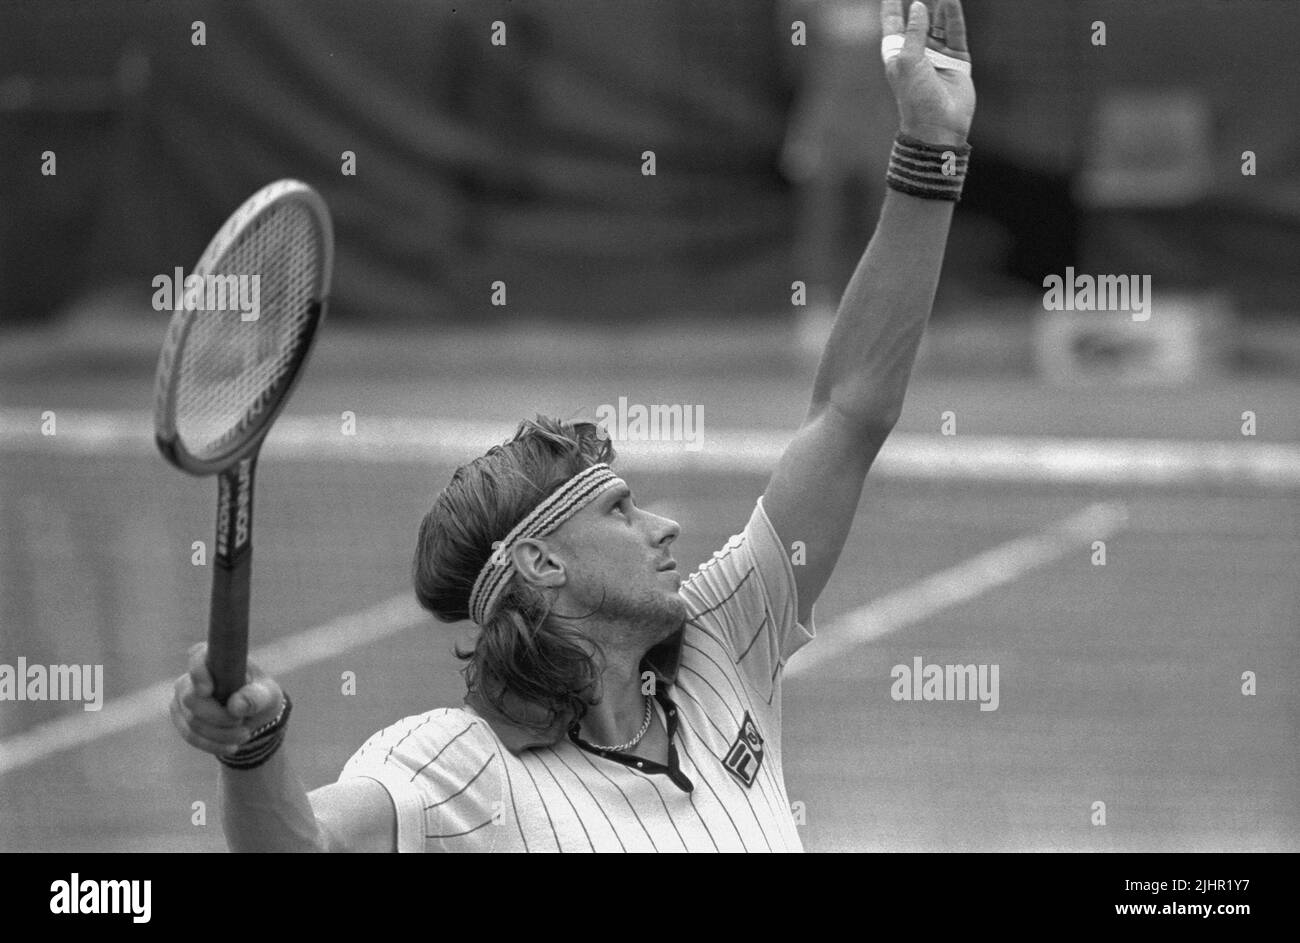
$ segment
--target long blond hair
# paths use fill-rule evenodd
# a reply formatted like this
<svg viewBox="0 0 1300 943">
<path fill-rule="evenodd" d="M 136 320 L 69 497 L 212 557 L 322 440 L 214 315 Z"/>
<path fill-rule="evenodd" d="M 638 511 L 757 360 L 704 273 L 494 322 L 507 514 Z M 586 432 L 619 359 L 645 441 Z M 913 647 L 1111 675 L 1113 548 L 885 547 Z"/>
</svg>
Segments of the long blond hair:
<svg viewBox="0 0 1300 943">
<path fill-rule="evenodd" d="M 420 604 L 443 623 L 469 619 L 468 601 L 475 580 L 499 541 L 523 518 L 566 481 L 594 463 L 612 463 L 616 454 L 608 438 L 592 423 L 571 423 L 539 416 L 521 423 L 512 439 L 456 470 L 449 485 L 440 492 L 421 522 L 413 564 L 414 589 Z M 469 690 L 481 696 L 502 715 L 525 726 L 550 727 L 560 715 L 581 719 L 594 695 L 600 670 L 591 644 L 571 622 L 552 613 L 552 596 L 514 575 L 493 615 L 481 628 L 472 650 L 456 652 L 466 663 L 463 670 Z M 519 715 L 517 700 L 543 708 L 548 719 Z"/>
</svg>

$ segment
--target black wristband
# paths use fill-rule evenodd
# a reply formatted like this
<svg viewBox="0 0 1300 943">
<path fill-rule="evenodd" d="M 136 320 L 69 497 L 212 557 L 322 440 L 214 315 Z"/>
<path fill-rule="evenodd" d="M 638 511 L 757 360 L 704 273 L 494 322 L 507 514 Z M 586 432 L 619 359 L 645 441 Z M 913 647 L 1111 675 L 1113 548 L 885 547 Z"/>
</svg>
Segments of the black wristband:
<svg viewBox="0 0 1300 943">
<path fill-rule="evenodd" d="M 971 148 L 969 144 L 947 146 L 930 144 L 900 133 L 896 138 L 891 153 L 886 179 L 887 185 L 891 188 L 920 198 L 959 201 L 966 174 Z"/>
<path fill-rule="evenodd" d="M 218 760 L 228 768 L 243 770 L 255 768 L 265 763 L 282 745 L 292 708 L 292 703 L 287 693 L 283 691 L 283 699 L 280 711 L 275 719 L 254 731 L 252 737 L 241 746 L 237 752 L 228 756 L 218 755 Z"/>
</svg>

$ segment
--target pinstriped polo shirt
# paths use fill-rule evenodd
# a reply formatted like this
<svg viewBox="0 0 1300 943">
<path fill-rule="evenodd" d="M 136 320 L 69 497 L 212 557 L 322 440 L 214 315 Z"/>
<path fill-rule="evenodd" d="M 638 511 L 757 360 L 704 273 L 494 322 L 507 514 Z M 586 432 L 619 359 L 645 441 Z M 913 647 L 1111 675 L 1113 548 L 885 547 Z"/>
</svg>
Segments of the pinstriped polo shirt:
<svg viewBox="0 0 1300 943">
<path fill-rule="evenodd" d="M 373 735 L 350 759 L 339 778 L 368 777 L 384 785 L 396 809 L 399 851 L 506 851 L 529 852 L 643 851 L 802 851 L 783 777 L 781 735 L 781 682 L 785 662 L 814 635 L 813 618 L 806 627 L 798 622 L 795 584 L 790 560 L 759 499 L 747 526 L 684 581 L 679 591 L 690 613 L 685 629 L 646 656 L 660 683 L 656 685 L 657 714 L 671 734 L 671 769 L 628 755 L 609 755 L 589 748 L 561 729 L 531 735 L 480 708 L 438 709 L 407 718 Z"/>
</svg>

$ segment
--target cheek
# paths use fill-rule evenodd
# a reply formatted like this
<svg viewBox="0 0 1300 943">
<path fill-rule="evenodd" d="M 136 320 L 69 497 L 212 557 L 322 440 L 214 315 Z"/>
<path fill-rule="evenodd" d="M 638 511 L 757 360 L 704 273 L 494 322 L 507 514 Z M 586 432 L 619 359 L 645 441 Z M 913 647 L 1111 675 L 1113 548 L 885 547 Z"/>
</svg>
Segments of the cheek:
<svg viewBox="0 0 1300 943">
<path fill-rule="evenodd" d="M 591 534 L 589 539 L 585 541 L 582 550 L 586 560 L 600 566 L 616 562 L 622 565 L 638 553 L 638 539 L 634 532 L 627 526 L 612 520 L 606 526 Z"/>
<path fill-rule="evenodd" d="M 627 541 L 614 528 L 607 528 L 585 535 L 581 541 L 575 541 L 571 548 L 571 554 L 584 583 L 591 585 L 607 582 L 612 575 L 625 572 L 630 558 L 630 549 Z"/>
<path fill-rule="evenodd" d="M 588 575 L 581 581 L 586 584 L 605 583 L 616 577 L 624 581 L 649 568 L 644 540 L 631 528 L 612 519 L 573 538 L 569 548 L 580 572 Z"/>
<path fill-rule="evenodd" d="M 642 581 L 642 573 L 646 568 L 645 553 L 625 534 L 605 535 L 610 538 L 590 548 L 584 556 L 583 561 L 592 578 L 591 582 L 600 584 L 605 587 L 639 585 Z"/>
</svg>

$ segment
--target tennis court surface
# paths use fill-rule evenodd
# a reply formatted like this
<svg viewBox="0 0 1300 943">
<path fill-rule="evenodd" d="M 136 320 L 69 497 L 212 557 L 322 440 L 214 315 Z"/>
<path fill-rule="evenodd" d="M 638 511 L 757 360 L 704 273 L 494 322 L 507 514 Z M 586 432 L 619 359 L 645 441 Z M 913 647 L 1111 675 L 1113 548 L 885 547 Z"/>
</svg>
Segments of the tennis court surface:
<svg viewBox="0 0 1300 943">
<path fill-rule="evenodd" d="M 849 544 L 817 611 L 819 638 L 789 664 L 783 737 L 788 788 L 809 850 L 1300 850 L 1298 639 L 1300 628 L 1299 387 L 1281 379 L 1217 381 L 1178 390 L 1049 390 L 1027 378 L 947 376 L 920 370 L 898 431 L 869 480 Z M 743 524 L 766 479 L 763 469 L 802 417 L 810 376 L 739 335 L 690 344 L 600 336 L 426 349 L 426 335 L 374 337 L 327 327 L 317 359 L 270 439 L 260 468 L 252 643 L 296 699 L 289 749 L 310 787 L 330 781 L 368 734 L 402 716 L 459 702 L 462 688 L 452 648 L 469 634 L 423 617 L 409 596 L 408 567 L 419 515 L 454 470 L 533 412 L 589 417 L 605 402 L 703 405 L 704 447 L 689 453 L 681 443 L 628 443 L 625 472 L 641 503 L 683 524 L 675 557 L 692 568 Z M 0 702 L 0 850 L 221 850 L 216 763 L 180 742 L 165 716 L 170 684 L 205 631 L 210 572 L 192 563 L 194 541 L 212 542 L 213 482 L 182 477 L 154 452 L 148 413 L 153 354 L 140 349 L 61 349 L 6 358 L 0 397 L 0 663 L 103 665 L 103 710 L 87 713 L 78 703 Z M 891 668 L 922 662 L 999 666 L 997 710 L 969 701 L 894 701 Z M 1243 410 L 1258 413 L 1260 435 L 1240 436 Z M 940 435 L 943 411 L 956 412 L 957 436 Z M 1163 457 L 1145 471 L 1124 449 Z M 42 413 L 53 410 L 57 433 L 41 436 Z M 1254 672 L 1257 694 L 1243 695 L 1243 673 Z M 344 413 L 355 414 L 356 435 L 342 433 Z"/>
</svg>

